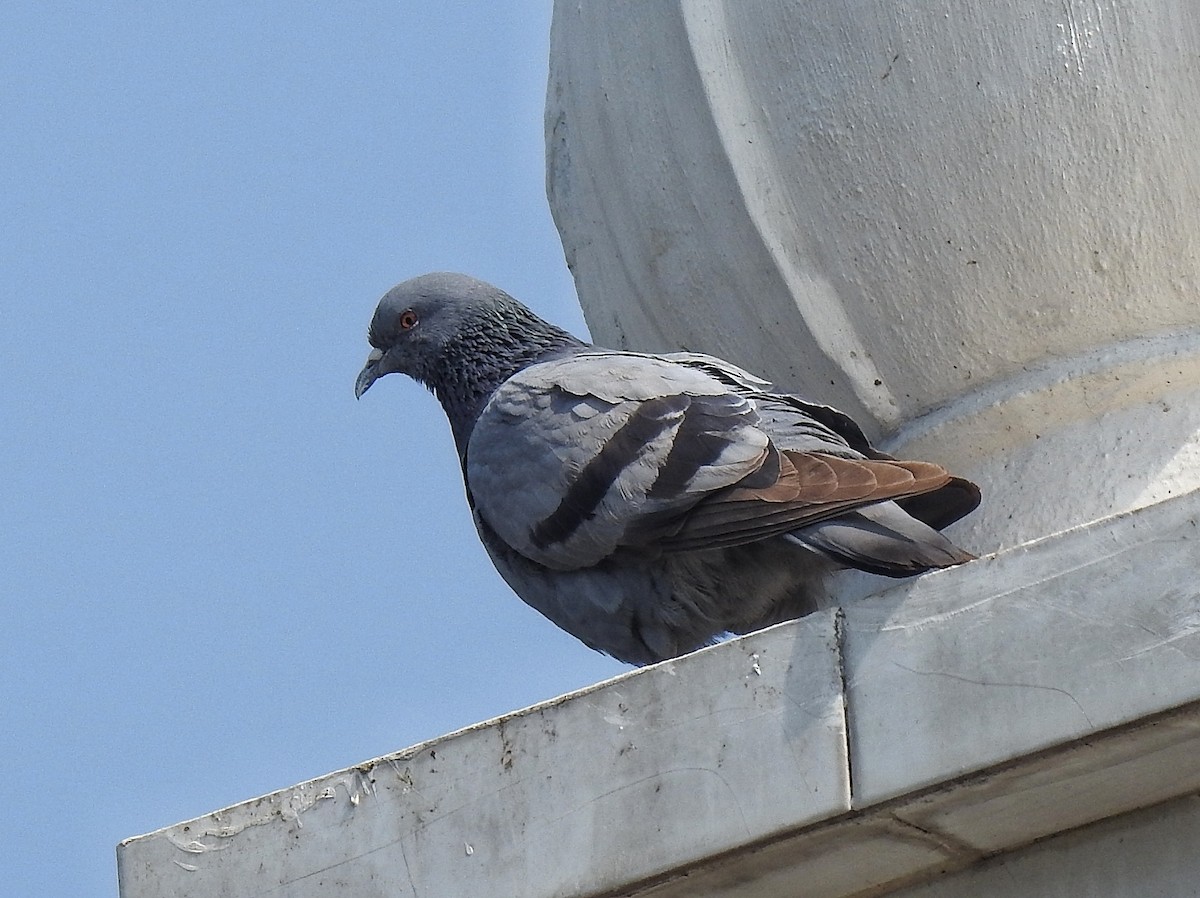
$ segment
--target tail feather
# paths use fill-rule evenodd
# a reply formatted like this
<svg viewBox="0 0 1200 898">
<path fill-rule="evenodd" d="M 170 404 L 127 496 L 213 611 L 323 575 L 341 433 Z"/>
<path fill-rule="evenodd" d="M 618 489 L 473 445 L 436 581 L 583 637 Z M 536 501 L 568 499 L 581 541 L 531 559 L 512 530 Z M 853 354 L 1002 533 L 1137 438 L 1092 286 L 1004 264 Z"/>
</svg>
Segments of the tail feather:
<svg viewBox="0 0 1200 898">
<path fill-rule="evenodd" d="M 897 503 L 910 515 L 937 530 L 943 529 L 971 512 L 981 503 L 981 489 L 972 482 L 963 478 L 952 477 L 946 484 L 937 490 L 901 499 Z"/>
<path fill-rule="evenodd" d="M 892 577 L 906 577 L 932 569 L 952 566 L 972 560 L 975 556 L 959 548 L 938 531 L 909 515 L 894 502 L 884 502 L 859 508 L 854 511 L 790 532 L 787 538 L 813 549 L 840 563 L 875 574 Z"/>
</svg>

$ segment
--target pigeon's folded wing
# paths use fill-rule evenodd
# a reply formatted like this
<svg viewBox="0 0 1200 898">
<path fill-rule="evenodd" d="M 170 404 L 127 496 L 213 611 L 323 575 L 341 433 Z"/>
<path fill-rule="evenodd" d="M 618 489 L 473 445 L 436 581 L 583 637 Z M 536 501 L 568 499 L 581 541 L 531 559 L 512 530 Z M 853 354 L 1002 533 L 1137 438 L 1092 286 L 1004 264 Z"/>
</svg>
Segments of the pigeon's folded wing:
<svg viewBox="0 0 1200 898">
<path fill-rule="evenodd" d="M 553 569 L 565 570 L 592 566 L 622 547 L 645 541 L 649 524 L 670 526 L 705 496 L 739 482 L 760 469 L 773 450 L 759 427 L 753 402 L 731 390 L 703 371 L 650 356 L 613 352 L 591 352 L 529 366 L 500 386 L 476 422 L 465 457 L 466 480 L 476 510 L 505 542 L 526 557 Z"/>
<path fill-rule="evenodd" d="M 938 465 L 921 462 L 886 461 L 844 458 L 836 455 L 779 450 L 773 483 L 760 487 L 754 478 L 715 494 L 696 504 L 674 532 L 662 535 L 657 542 L 661 551 L 682 551 L 733 546 L 788 533 L 868 505 L 930 493 L 946 486 L 954 479 Z"/>
<path fill-rule="evenodd" d="M 681 551 L 736 545 L 775 536 L 870 503 L 926 493 L 945 486 L 951 477 L 937 465 L 854 458 L 855 453 L 829 429 L 817 426 L 828 438 L 813 445 L 833 452 L 806 452 L 776 448 L 762 427 L 755 401 L 695 365 L 631 353 L 599 352 L 577 355 L 529 367 L 502 384 L 482 413 L 469 442 L 466 462 L 467 484 L 477 513 L 513 550 L 547 567 L 565 571 L 595 565 L 622 547 L 652 552 Z"/>
</svg>

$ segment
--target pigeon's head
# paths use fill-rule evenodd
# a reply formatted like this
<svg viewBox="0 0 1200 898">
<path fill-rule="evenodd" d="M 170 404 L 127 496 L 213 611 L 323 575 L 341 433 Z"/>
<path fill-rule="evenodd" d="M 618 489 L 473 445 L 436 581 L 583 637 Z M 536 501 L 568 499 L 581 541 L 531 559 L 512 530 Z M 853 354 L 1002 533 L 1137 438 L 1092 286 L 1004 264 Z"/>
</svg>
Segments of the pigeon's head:
<svg viewBox="0 0 1200 898">
<path fill-rule="evenodd" d="M 432 273 L 406 281 L 392 288 L 380 301 L 370 324 L 368 339 L 373 348 L 356 382 L 355 393 L 358 398 L 380 377 L 390 373 L 399 372 L 436 387 L 436 375 L 442 360 L 463 334 L 477 330 L 502 300 L 514 301 L 497 288 L 468 276 L 448 273 Z"/>
<path fill-rule="evenodd" d="M 498 288 L 469 276 L 449 273 L 432 273 L 408 280 L 392 288 L 381 300 L 370 323 L 369 342 L 373 348 L 354 388 L 358 398 L 380 377 L 393 372 L 405 373 L 433 389 L 444 402 L 472 404 L 509 375 L 549 351 L 562 346 L 579 345 L 578 339 L 537 317 L 522 304 Z"/>
</svg>

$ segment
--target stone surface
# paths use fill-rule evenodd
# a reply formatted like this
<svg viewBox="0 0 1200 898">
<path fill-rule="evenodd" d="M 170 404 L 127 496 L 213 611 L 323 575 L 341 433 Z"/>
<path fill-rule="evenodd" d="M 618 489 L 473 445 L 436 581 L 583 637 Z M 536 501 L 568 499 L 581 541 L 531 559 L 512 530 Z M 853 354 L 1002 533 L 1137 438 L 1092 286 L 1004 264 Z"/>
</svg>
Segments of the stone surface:
<svg viewBox="0 0 1200 898">
<path fill-rule="evenodd" d="M 892 809 L 891 814 L 927 832 L 937 833 L 969 849 L 989 854 L 1095 821 L 1157 804 L 1182 794 L 1200 791 L 1200 707 L 1193 705 L 1177 712 L 1160 716 L 1095 741 L 1083 740 L 1043 758 L 1035 757 L 963 784 L 960 788 L 936 792 Z"/>
<path fill-rule="evenodd" d="M 846 607 L 846 662 L 855 802 L 866 805 L 1200 699 L 1200 580 L 1195 576 L 1200 552 L 1200 492 L 1051 537 L 960 568 L 923 577 Z"/>
<path fill-rule="evenodd" d="M 1200 789 L 1200 703 L 1147 723 L 1093 736 L 1059 749 L 1015 759 L 993 771 L 941 784 L 917 798 L 867 807 L 850 816 L 798 832 L 765 846 L 723 855 L 645 890 L 634 888 L 620 893 L 649 898 L 687 898 L 700 895 L 715 898 L 825 898 L 889 894 L 915 881 L 942 879 L 959 884 L 929 895 L 975 895 L 954 872 L 975 865 L 989 855 L 1025 846 L 1038 839 L 1121 814 L 1135 821 L 1131 826 L 1134 831 L 1154 814 L 1126 814 Z M 1059 895 L 1060 881 L 1051 873 L 1038 880 L 1027 878 L 1015 895 Z M 1142 895 L 1135 888 L 1069 894 Z M 1198 817 L 1187 831 L 1193 841 L 1200 833 Z M 1169 881 L 1182 882 L 1179 869 Z"/>
<path fill-rule="evenodd" d="M 644 890 L 636 888 L 618 893 L 645 898 L 689 898 L 707 896 L 723 898 L 777 898 L 800 895 L 804 898 L 840 898 L 907 880 L 931 876 L 941 870 L 960 866 L 974 855 L 959 855 L 914 828 L 884 816 L 865 819 L 854 819 L 804 832 L 762 847 L 721 858 Z"/>
<path fill-rule="evenodd" d="M 1192 0 L 1157 0 L 1134 16 L 1122 0 L 996 0 L 988 3 L 791 0 L 582 3 L 555 3 L 546 125 L 549 200 L 596 340 L 645 350 L 687 349 L 712 352 L 849 412 L 898 453 L 931 458 L 983 484 L 985 505 L 954 532 L 979 552 L 1003 548 L 1200 487 L 1200 337 L 1194 303 L 1200 292 L 1200 120 L 1200 36 Z M 1085 488 L 1070 474 L 1087 471 Z"/>
<path fill-rule="evenodd" d="M 827 612 L 648 669 L 475 728 L 123 843 L 118 853 L 123 898 L 162 896 L 322 895 L 333 889 L 352 895 L 492 895 L 563 896 L 602 892 L 785 830 L 847 812 L 849 800 L 842 693 L 833 612 Z"/>
<path fill-rule="evenodd" d="M 1037 895 L 1058 898 L 1096 898 L 1100 896 L 1126 896 L 1130 898 L 1183 898 L 1200 893 L 1197 848 L 1200 843 L 1200 798 L 1194 795 L 1135 814 L 1126 815 L 1049 840 L 1015 853 L 998 857 L 970 870 L 965 870 L 932 883 L 893 893 L 893 898 L 1030 898 Z"/>
</svg>

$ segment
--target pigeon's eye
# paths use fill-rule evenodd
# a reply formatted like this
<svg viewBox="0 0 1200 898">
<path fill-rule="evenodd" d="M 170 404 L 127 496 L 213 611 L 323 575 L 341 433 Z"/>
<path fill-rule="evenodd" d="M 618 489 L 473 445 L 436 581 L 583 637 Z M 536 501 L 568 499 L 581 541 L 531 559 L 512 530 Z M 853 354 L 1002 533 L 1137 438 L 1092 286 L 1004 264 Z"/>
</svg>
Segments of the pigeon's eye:
<svg viewBox="0 0 1200 898">
<path fill-rule="evenodd" d="M 418 324 L 418 317 L 414 310 L 409 309 L 402 312 L 398 320 L 400 328 L 405 331 L 410 330 Z"/>
</svg>

